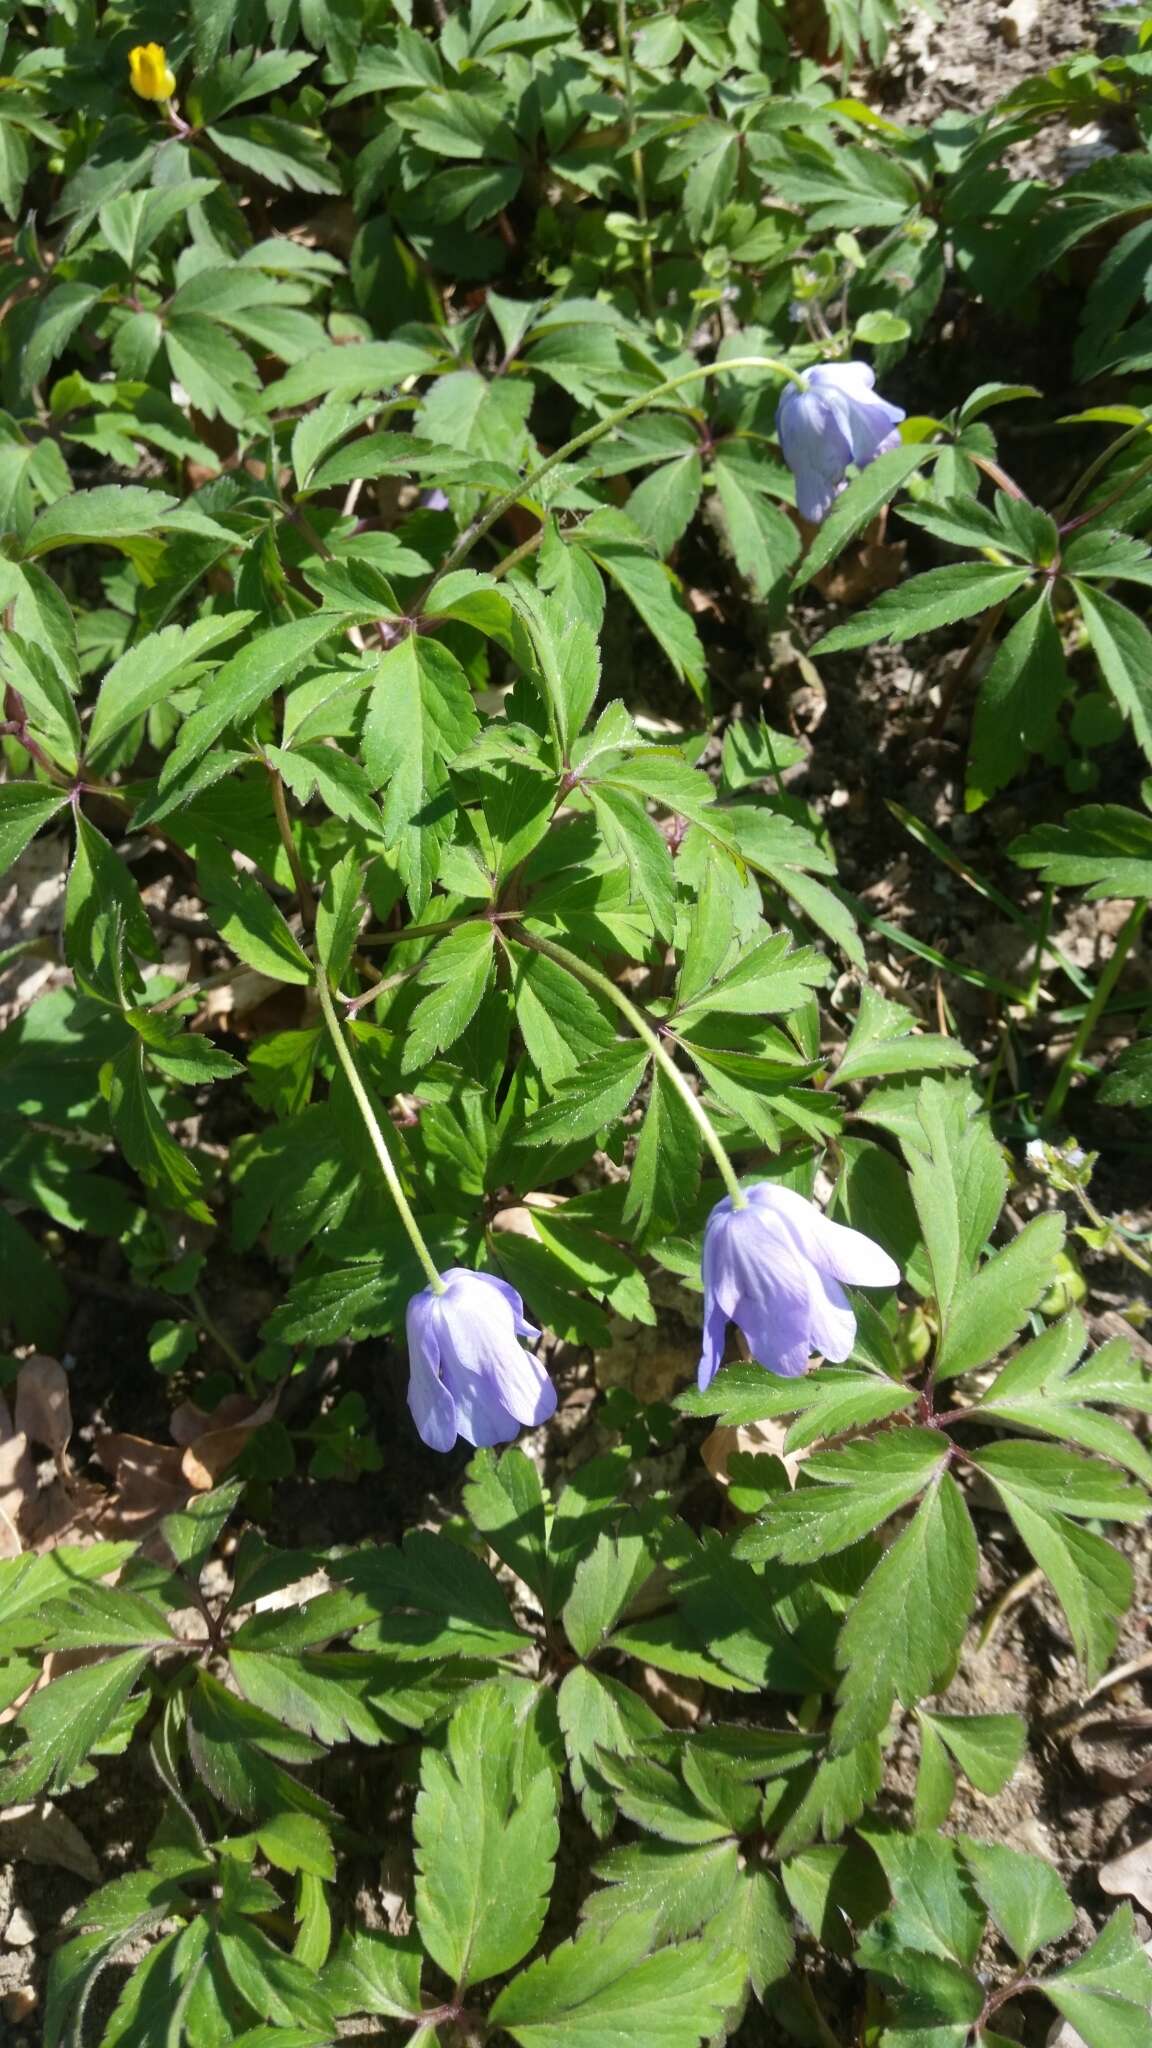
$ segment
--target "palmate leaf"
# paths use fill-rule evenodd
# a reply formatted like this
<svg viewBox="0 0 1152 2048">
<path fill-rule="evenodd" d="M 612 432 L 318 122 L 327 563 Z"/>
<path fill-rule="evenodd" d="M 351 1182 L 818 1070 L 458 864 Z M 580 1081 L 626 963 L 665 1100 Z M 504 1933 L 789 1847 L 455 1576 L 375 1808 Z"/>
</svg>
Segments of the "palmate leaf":
<svg viewBox="0 0 1152 2048">
<path fill-rule="evenodd" d="M 1100 1677 L 1115 1649 L 1121 1621 L 1133 1598 L 1134 1575 L 1126 1558 L 1105 1539 L 1045 1505 L 1039 1506 L 1009 1484 L 1003 1472 L 993 1481 L 1021 1539 L 1049 1581 L 1064 1612 L 1075 1650 L 1088 1684 Z"/>
<path fill-rule="evenodd" d="M 1119 805 L 1088 805 L 1071 812 L 1063 826 L 1039 826 L 1014 841 L 1009 850 L 1017 865 L 1038 869 L 1048 884 L 1086 887 L 1088 901 L 1133 897 L 1152 898 L 1152 817 Z"/>
<path fill-rule="evenodd" d="M 952 1378 L 980 1366 L 1000 1353 L 1022 1329 L 1030 1311 L 1051 1287 L 1064 1237 L 1064 1218 L 1054 1215 L 1034 1217 L 1011 1243 L 996 1253 L 956 1289 L 949 1306 L 937 1357 L 937 1378 Z"/>
<path fill-rule="evenodd" d="M 435 1961 L 461 1988 L 512 1968 L 534 1945 L 546 1912 L 558 1837 L 555 1782 L 551 1769 L 540 1770 L 517 1790 L 515 1769 L 516 1719 L 511 1699 L 497 1684 L 473 1689 L 456 1710 L 449 1727 L 446 1753 L 425 1748 L 414 1818 L 417 1863 L 416 1912 L 422 1940 Z"/>
<path fill-rule="evenodd" d="M 979 1256 L 999 1216 L 1008 1182 L 1003 1157 L 986 1120 L 974 1112 L 975 1099 L 965 1084 L 924 1081 L 915 1098 L 916 1122 L 903 1141 L 909 1168 L 912 1192 L 932 1273 L 933 1288 L 940 1309 L 946 1316 L 960 1287 L 973 1275 Z"/>
<path fill-rule="evenodd" d="M 1099 1414 L 1097 1404 L 1140 1407 L 1152 1401 L 1152 1379 L 1136 1360 L 1126 1339 L 1115 1339 L 1079 1366 L 1088 1335 L 1081 1315 L 1073 1312 L 1021 1349 L 976 1404 L 979 1410 L 1028 1431 L 1070 1442 L 1113 1460 L 1152 1486 L 1152 1457 L 1129 1427 L 1114 1417 Z"/>
<path fill-rule="evenodd" d="M 595 1769 L 602 1749 L 626 1756 L 642 1749 L 663 1732 L 661 1723 L 639 1696 L 615 1679 L 581 1665 L 564 1676 L 557 1699 L 558 1714 L 568 1756 L 571 1780 L 592 1830 L 602 1840 L 610 1833 L 616 1804 Z"/>
<path fill-rule="evenodd" d="M 837 1083 L 935 1068 L 972 1065 L 974 1056 L 955 1040 L 941 1035 L 916 1032 L 916 1018 L 903 1004 L 889 1000 L 867 985 L 861 988 L 858 1015 L 836 1070 Z"/>
<path fill-rule="evenodd" d="M 61 812 L 67 802 L 66 792 L 36 782 L 11 782 L 0 787 L 0 876 L 8 869 L 32 840 L 40 829 Z"/>
<path fill-rule="evenodd" d="M 810 1563 L 854 1544 L 925 1490 L 941 1469 L 949 1452 L 938 1431 L 906 1427 L 835 1452 L 819 1453 L 805 1462 L 797 1490 L 774 1501 L 768 1516 L 741 1535 L 736 1554 L 754 1561 L 775 1558 L 787 1563 Z"/>
<path fill-rule="evenodd" d="M 717 2033 L 742 1992 L 745 1970 L 739 1957 L 698 1939 L 652 1952 L 655 1937 L 652 1919 L 646 1913 L 624 1914 L 606 1929 L 592 1928 L 531 1965 L 500 1993 L 492 2009 L 491 2020 L 526 2048 L 694 2048 Z"/>
<path fill-rule="evenodd" d="M 454 807 L 447 786 L 447 766 L 471 743 L 479 729 L 467 676 L 454 655 L 438 641 L 414 632 L 378 657 L 364 728 L 364 759 L 374 785 L 384 791 L 384 834 L 398 861 L 413 911 L 417 916 L 430 894 L 439 860 L 439 849 Z"/>
</svg>

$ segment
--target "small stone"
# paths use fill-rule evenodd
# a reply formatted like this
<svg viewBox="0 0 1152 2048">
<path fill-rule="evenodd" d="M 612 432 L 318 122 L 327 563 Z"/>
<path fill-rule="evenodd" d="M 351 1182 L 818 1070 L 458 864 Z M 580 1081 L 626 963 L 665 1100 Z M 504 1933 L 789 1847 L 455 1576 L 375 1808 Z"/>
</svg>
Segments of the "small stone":
<svg viewBox="0 0 1152 2048">
<path fill-rule="evenodd" d="M 7 1993 L 0 2002 L 0 2008 L 6 2021 L 16 2025 L 31 2016 L 38 2003 L 37 1992 L 30 1984 Z"/>
<path fill-rule="evenodd" d="M 1002 38 L 1009 48 L 1016 48 L 1026 41 L 1038 24 L 1040 17 L 1040 0 L 1010 0 L 1000 18 L 999 25 Z"/>
<path fill-rule="evenodd" d="M 29 1916 L 21 1907 L 16 1906 L 9 1917 L 3 1938 L 6 1946 L 19 1948 L 31 1945 L 37 1938 L 37 1929 Z"/>
</svg>

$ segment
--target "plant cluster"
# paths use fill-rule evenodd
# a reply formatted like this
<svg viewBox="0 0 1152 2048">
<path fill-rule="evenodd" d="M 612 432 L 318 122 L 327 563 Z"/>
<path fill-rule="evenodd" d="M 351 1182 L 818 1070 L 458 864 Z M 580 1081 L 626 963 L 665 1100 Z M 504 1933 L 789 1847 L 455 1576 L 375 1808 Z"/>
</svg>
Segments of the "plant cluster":
<svg viewBox="0 0 1152 2048">
<path fill-rule="evenodd" d="M 1152 898 L 1152 820 L 1113 795 L 1126 761 L 1152 754 L 1152 584 L 1150 16 L 1116 9 L 1119 45 L 1031 79 L 986 113 L 901 127 L 851 89 L 851 64 L 880 58 L 904 11 L 889 0 L 831 0 L 804 48 L 785 0 L 659 6 L 584 0 L 197 0 L 165 10 L 70 0 L 10 9 L 0 82 L 0 609 L 1 862 L 68 835 L 60 973 L 0 1031 L 0 1317 L 17 1351 L 60 1343 L 71 1259 L 103 1238 L 131 1285 L 168 1301 L 148 1340 L 156 1369 L 217 1423 L 217 1451 L 142 1540 L 66 1540 L 0 1559 L 0 1804 L 44 1800 L 147 1755 L 161 1815 L 138 1865 L 92 1893 L 51 1964 L 47 2048 L 318 2048 L 367 2022 L 381 2041 L 686 2048 L 735 2036 L 835 2043 L 828 1972 L 876 2048 L 1006 2048 L 1025 2015 L 1063 2016 L 1091 2048 L 1152 2048 L 1152 1965 L 1125 1906 L 1086 1944 L 1057 1871 L 952 1819 L 1003 1791 L 1028 1741 L 1017 1714 L 953 1712 L 945 1700 L 991 1565 L 1040 1573 L 1088 1685 L 1107 1671 L 1134 1588 L 1123 1532 L 1148 1520 L 1150 1378 L 1124 1336 L 1093 1346 L 1055 1205 L 1021 1218 L 1007 1135 L 1084 1214 L 1081 1237 L 1150 1271 L 1141 1242 L 1094 1206 L 1089 1158 L 1060 1144 L 1071 1100 L 1149 1107 L 1152 1041 L 1137 1036 L 1101 1082 L 1086 1057 Z M 1044 887 L 1042 912 L 1001 897 L 1036 944 L 1032 988 L 967 977 L 1031 1017 L 1045 971 L 1071 984 L 1075 1030 L 1043 1098 L 1000 1103 L 942 1006 L 937 1032 L 870 982 L 866 935 L 883 922 L 841 886 L 825 821 L 785 786 L 803 742 L 721 702 L 693 588 L 724 588 L 761 639 L 813 604 L 824 571 L 886 515 L 926 565 L 814 633 L 804 659 L 852 687 L 851 650 L 964 627 L 954 694 L 973 689 L 965 800 L 975 814 L 1039 762 L 1061 788 L 1060 818 L 1016 835 L 1011 859 Z M 440 1453 L 473 1444 L 460 1517 L 391 1545 L 282 1550 L 258 1532 L 267 1489 L 296 1470 L 389 1487 L 359 1395 L 318 1406 L 316 1367 L 405 1330 L 413 1432 Z M 1036 386 L 987 381 L 925 413 L 916 355 L 958 293 L 1026 324 L 1083 271 L 1072 408 L 1046 420 L 1057 454 L 1026 492 L 992 426 L 1045 413 Z M 702 1370 L 671 1410 L 615 1398 L 600 1451 L 559 1480 L 509 1440 L 552 1414 L 554 1345 L 604 1346 L 613 1316 L 652 1325 L 673 1282 L 700 1298 Z M 699 1515 L 650 1455 L 705 1423 L 776 1432 L 729 1458 L 727 1496 Z M 386 1834 L 412 1843 L 411 1932 L 361 1925 L 342 1879 Z M 1132 904 L 1096 983 L 1050 937 L 1055 889 Z M 1018 172 L 1018 148 L 1066 119 L 1107 121 L 1123 146 L 1059 184 Z M 241 1349 L 218 1311 L 231 1262 L 251 1254 L 275 1276 L 276 1306 Z M 919 1744 L 915 1796 L 901 1808 L 885 1760 L 898 1734 Z M 658 1713 L 660 1681 L 702 1703 L 687 1726 Z M 261 997 L 240 1033 L 210 998 Z M 195 939 L 196 972 L 173 961 L 172 933 Z"/>
</svg>

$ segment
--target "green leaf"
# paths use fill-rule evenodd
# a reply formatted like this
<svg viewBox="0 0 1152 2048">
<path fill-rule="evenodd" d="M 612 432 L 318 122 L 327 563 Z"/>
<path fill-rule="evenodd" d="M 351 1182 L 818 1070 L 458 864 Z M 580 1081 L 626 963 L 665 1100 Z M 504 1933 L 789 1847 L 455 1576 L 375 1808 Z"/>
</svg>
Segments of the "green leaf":
<svg viewBox="0 0 1152 2048">
<path fill-rule="evenodd" d="M 1023 568 L 997 568 L 985 563 L 962 563 L 931 571 L 885 593 L 851 621 L 821 638 L 810 651 L 815 657 L 885 640 L 898 644 L 921 633 L 931 631 L 988 610 L 1005 601 L 1029 581 L 1030 571 Z"/>
<path fill-rule="evenodd" d="M 513 992 L 517 1021 L 528 1055 L 550 1091 L 579 1071 L 586 1062 L 615 1042 L 615 1026 L 597 1000 L 571 974 L 547 957 L 508 941 L 508 951 L 514 965 Z"/>
<path fill-rule="evenodd" d="M 702 466 L 699 454 L 693 449 L 658 466 L 629 494 L 627 514 L 642 534 L 651 541 L 661 556 L 668 555 L 685 532 L 698 506 L 702 481 Z"/>
<path fill-rule="evenodd" d="M 1056 1870 L 1034 1855 L 961 1836 L 960 1848 L 978 1893 L 1020 1964 L 1026 1969 L 1038 1949 L 1063 1938 L 1076 1923 L 1076 1910 Z"/>
<path fill-rule="evenodd" d="M 980 1410 L 1025 1430 L 1069 1441 L 1117 1462 L 1147 1484 L 1152 1484 L 1152 1458 L 1132 1431 L 1113 1417 L 1100 1415 L 1091 1402 L 1137 1405 L 1146 1391 L 1142 1372 L 1123 1339 L 1116 1340 L 1117 1376 L 1113 1378 L 1108 1346 L 1075 1371 L 1088 1336 L 1081 1317 L 1074 1313 L 1053 1325 L 1019 1352 L 976 1404 Z"/>
<path fill-rule="evenodd" d="M 1024 1440 L 991 1444 L 974 1455 L 974 1461 L 999 1489 L 1042 1510 L 1054 1508 L 1075 1518 L 1142 1521 L 1149 1512 L 1147 1491 L 1130 1483 L 1109 1466 L 1067 1450 Z"/>
<path fill-rule="evenodd" d="M 39 514 L 24 544 L 24 557 L 30 560 L 55 548 L 91 544 L 114 547 L 159 530 L 172 529 L 208 534 L 230 543 L 234 536 L 225 528 L 164 493 L 135 486 L 110 485 L 69 493 Z"/>
<path fill-rule="evenodd" d="M 616 1536 L 601 1533 L 593 1550 L 577 1564 L 571 1592 L 563 1608 L 562 1621 L 570 1643 L 580 1658 L 588 1659 L 597 1651 L 633 1598 L 651 1575 L 654 1565 L 642 1527 L 626 1525 Z"/>
<path fill-rule="evenodd" d="M 742 953 L 739 958 L 690 1001 L 673 1013 L 678 1025 L 689 1026 L 700 1017 L 711 1013 L 750 1016 L 787 1013 L 807 1003 L 812 988 L 822 986 L 829 976 L 828 960 L 810 948 L 794 948 L 790 933 L 782 932 L 768 936 Z"/>
<path fill-rule="evenodd" d="M 899 1944 L 920 1953 L 969 1967 L 975 1960 L 984 1931 L 986 1917 L 956 1843 L 936 1834 L 911 1835 L 877 1827 L 859 1831 L 882 1865 L 891 1890 L 893 1904 L 888 1919 Z"/>
<path fill-rule="evenodd" d="M 977 1588 L 979 1557 L 975 1534 L 962 1494 L 949 1473 L 943 1471 L 921 1504 L 912 1520 L 891 1545 L 871 1575 L 844 1622 L 837 1645 L 836 1662 L 843 1673 L 832 1732 L 833 1748 L 843 1751 L 885 1728 L 895 1698 L 908 1706 L 948 1684 L 966 1631 Z"/>
<path fill-rule="evenodd" d="M 316 914 L 316 942 L 318 955 L 331 980 L 337 984 L 346 971 L 355 948 L 364 914 L 364 875 L 361 861 L 352 849 L 329 870 Z M 310 1078 L 313 1061 L 306 1061 L 306 1072 Z"/>
<path fill-rule="evenodd" d="M 1008 1483 L 1003 1471 L 996 1478 L 997 1489 L 1022 1540 L 1052 1586 L 1065 1615 L 1076 1653 L 1089 1684 L 1102 1675 L 1116 1646 L 1120 1623 L 1133 1597 L 1133 1574 L 1128 1561 L 1106 1540 L 1047 1507 L 1037 1506 Z"/>
<path fill-rule="evenodd" d="M 625 593 L 664 652 L 678 676 L 702 696 L 705 688 L 706 667 L 704 651 L 689 614 L 677 601 L 672 575 L 649 553 L 640 532 L 625 515 L 612 511 L 592 513 L 574 532 L 571 543 L 584 549 Z"/>
<path fill-rule="evenodd" d="M 592 1868 L 606 1888 L 590 1892 L 581 1909 L 587 1924 L 603 1928 L 623 1915 L 642 1911 L 652 1919 L 654 1938 L 661 1943 L 694 1933 L 732 1901 L 742 1876 L 738 1869 L 738 1844 L 731 1837 L 687 1848 L 652 1837 L 610 1851 Z"/>
<path fill-rule="evenodd" d="M 572 1784 L 594 1833 L 602 1840 L 610 1831 L 615 1813 L 614 1802 L 594 1773 L 601 1749 L 628 1756 L 642 1749 L 663 1732 L 660 1721 L 638 1696 L 620 1682 L 581 1665 L 564 1676 L 557 1698 L 557 1710 L 568 1756 Z"/>
<path fill-rule="evenodd" d="M 673 1229 L 693 1204 L 699 1182 L 701 1133 L 681 1094 L 658 1064 L 653 1069 L 649 1099 L 633 1158 L 622 1220 L 641 1240 L 650 1230 L 661 1235 Z"/>
<path fill-rule="evenodd" d="M 422 1951 L 416 1935 L 402 1936 L 381 1931 L 357 1929 L 346 1930 L 336 1953 L 322 1974 L 322 1987 L 337 2016 L 368 2013 L 402 2019 L 415 2019 L 421 2008 Z"/>
<path fill-rule="evenodd" d="M 1126 1904 L 1117 1909 L 1090 1948 L 1059 1976 L 1041 1980 L 1041 1989 L 1091 2048 L 1149 2048 L 1152 2043 L 1152 1962 L 1137 1935 L 1132 1907 Z"/>
<path fill-rule="evenodd" d="M 490 2018 L 526 2048 L 636 2048 L 694 2048 L 718 2034 L 743 1989 L 744 1971 L 739 1958 L 698 1940 L 651 1951 L 653 1924 L 647 1913 L 625 1914 L 606 1929 L 593 1928 L 533 1963 L 499 1993 Z"/>
<path fill-rule="evenodd" d="M 30 1799 L 41 1790 L 63 1791 L 88 1754 L 103 1738 L 149 1662 L 150 1651 L 132 1650 L 68 1672 L 34 1693 L 21 1710 L 18 1724 L 24 1741 L 0 1768 L 0 1796 L 7 1805 Z"/>
<path fill-rule="evenodd" d="M 916 1095 L 917 1131 L 905 1140 L 912 1192 L 931 1268 L 936 1300 L 946 1314 L 960 1285 L 968 1280 L 999 1216 L 1008 1181 L 1003 1157 L 985 1118 L 973 1113 L 973 1098 L 965 1085 L 924 1081 Z"/>
<path fill-rule="evenodd" d="M 938 1034 L 916 1033 L 916 1018 L 903 1004 L 887 999 L 866 984 L 861 989 L 857 1018 L 836 1070 L 836 1083 L 943 1067 L 969 1066 L 974 1056 L 956 1041 Z"/>
<path fill-rule="evenodd" d="M 0 1561 L 0 1657 L 7 1658 L 22 1648 L 36 1646 L 46 1641 L 41 1612 L 54 1597 L 63 1595 L 90 1580 L 96 1581 L 119 1570 L 135 1552 L 136 1544 L 99 1542 L 83 1547 L 63 1546 L 40 1555 L 28 1554 Z"/>
<path fill-rule="evenodd" d="M 68 800 L 66 792 L 34 782 L 13 782 L 0 785 L 0 875 L 13 864 L 39 830 L 63 809 Z"/>
<path fill-rule="evenodd" d="M 817 1454 L 805 1462 L 797 1490 L 774 1501 L 766 1519 L 744 1532 L 737 1545 L 737 1555 L 754 1561 L 776 1558 L 785 1563 L 809 1563 L 854 1544 L 920 1494 L 940 1471 L 948 1451 L 935 1431 L 906 1427 L 838 1451 Z"/>
<path fill-rule="evenodd" d="M 435 1661 L 444 1656 L 494 1658 L 521 1653 L 528 1640 L 515 1626 L 506 1599 L 495 1577 L 482 1561 L 447 1538 L 413 1530 L 406 1539 L 402 1550 L 365 1548 L 340 1560 L 337 1577 L 372 1602 L 380 1621 L 360 1634 L 359 1643 L 407 1659 Z"/>
<path fill-rule="evenodd" d="M 1027 1744 L 1027 1727 L 1022 1718 L 1014 1714 L 969 1716 L 920 1711 L 919 1720 L 933 1730 L 979 1791 L 991 1797 L 1003 1790 L 1021 1761 Z"/>
<path fill-rule="evenodd" d="M 1152 759 L 1152 635 L 1143 621 L 1113 597 L 1077 579 L 1073 584 L 1089 638 L 1105 681 L 1121 709 L 1131 721 L 1136 740 L 1147 758 Z"/>
<path fill-rule="evenodd" d="M 642 1079 L 650 1057 L 645 1047 L 633 1041 L 613 1043 L 586 1063 L 582 1070 L 563 1081 L 551 1100 L 534 1114 L 521 1136 L 530 1145 L 565 1145 L 592 1136 L 624 1115 Z"/>
<path fill-rule="evenodd" d="M 182 780 L 231 725 L 243 726 L 269 697 L 297 677 L 324 639 L 347 623 L 340 613 L 319 613 L 269 629 L 234 655 L 217 670 L 205 688 L 202 705 L 188 719 L 158 778 L 161 793 L 179 789 Z"/>
<path fill-rule="evenodd" d="M 788 573 L 801 547 L 796 527 L 780 508 L 751 487 L 742 465 L 725 459 L 723 449 L 716 455 L 715 478 L 724 529 L 730 551 L 756 599 L 765 600 Z"/>
<path fill-rule="evenodd" d="M 405 1073 L 425 1067 L 439 1052 L 455 1042 L 471 1022 L 489 986 L 494 966 L 495 929 L 487 920 L 463 925 L 438 943 L 421 966 L 421 981 L 434 984 L 414 1008 L 403 1047 L 403 1062 Z"/>
<path fill-rule="evenodd" d="M 953 1378 L 995 1358 L 1021 1330 L 1031 1310 L 1050 1289 L 1064 1238 L 1064 1220 L 1058 1214 L 1034 1217 L 1008 1246 L 994 1253 L 974 1275 L 959 1286 L 950 1302 L 937 1361 L 937 1378 Z"/>
<path fill-rule="evenodd" d="M 1032 754 L 1043 751 L 1054 731 L 1059 708 L 1068 680 L 1059 630 L 1053 616 L 1050 591 L 1048 587 L 1007 633 L 982 681 L 973 721 L 965 801 L 967 811 L 975 810 L 1012 780 Z"/>
<path fill-rule="evenodd" d="M 451 805 L 448 799 L 447 767 L 473 741 L 479 728 L 465 671 L 447 647 L 427 636 L 413 633 L 379 656 L 364 726 L 364 760 L 374 784 L 384 790 L 384 838 L 395 853 L 414 913 L 418 914 L 431 891 Z"/>
<path fill-rule="evenodd" d="M 205 657 L 250 625 L 256 614 L 241 610 L 203 618 L 185 627 L 170 625 L 131 646 L 107 672 L 100 687 L 88 737 L 88 758 L 94 764 L 128 726 L 198 675 Z"/>
<path fill-rule="evenodd" d="M 534 1592 L 548 1610 L 549 1576 L 547 1537 L 543 1492 L 537 1468 L 521 1450 L 512 1448 L 499 1457 L 490 1448 L 477 1451 L 471 1462 L 464 1494 L 465 1505 L 471 1520 L 504 1563 Z"/>
<path fill-rule="evenodd" d="M 123 1050 L 101 1070 L 101 1088 L 107 1103 L 115 1134 L 128 1162 L 164 1205 L 182 1210 L 200 1222 L 209 1223 L 212 1216 L 203 1197 L 203 1182 L 194 1160 L 172 1138 L 153 1100 L 145 1077 L 142 1045 L 138 1041 Z"/>
<path fill-rule="evenodd" d="M 307 957 L 280 910 L 253 874 L 236 869 L 225 849 L 206 850 L 198 863 L 198 877 L 212 920 L 225 944 L 247 965 L 283 984 L 310 985 L 314 975 Z"/>
<path fill-rule="evenodd" d="M 796 587 L 811 580 L 835 558 L 847 543 L 866 527 L 909 476 L 942 451 L 929 444 L 903 444 L 879 456 L 847 484 L 818 530 L 794 580 Z"/>
<path fill-rule="evenodd" d="M 491 1683 L 468 1694 L 452 1716 L 445 1754 L 426 1747 L 421 1762 L 421 1785 L 414 1816 L 417 1861 L 416 1912 L 422 1940 L 436 1963 L 462 1988 L 512 1968 L 532 1948 L 545 1918 L 558 1839 L 555 1781 L 550 1770 L 539 1771 L 518 1794 L 514 1783 L 515 1711 L 505 1690 Z"/>
<path fill-rule="evenodd" d="M 316 795 L 336 817 L 356 824 L 373 838 L 380 838 L 384 832 L 382 816 L 370 793 L 371 786 L 367 775 L 357 762 L 339 748 L 320 741 L 298 741 L 290 747 L 267 746 L 265 755 L 278 769 L 300 804 L 305 805 Z"/>
<path fill-rule="evenodd" d="M 1152 898 L 1152 818 L 1118 805 L 1092 805 L 1071 812 L 1063 826 L 1040 826 L 1013 841 L 1008 851 L 1018 865 L 1041 870 L 1044 880 L 1051 884 L 1087 887 L 1087 901 L 1127 897 Z"/>
</svg>

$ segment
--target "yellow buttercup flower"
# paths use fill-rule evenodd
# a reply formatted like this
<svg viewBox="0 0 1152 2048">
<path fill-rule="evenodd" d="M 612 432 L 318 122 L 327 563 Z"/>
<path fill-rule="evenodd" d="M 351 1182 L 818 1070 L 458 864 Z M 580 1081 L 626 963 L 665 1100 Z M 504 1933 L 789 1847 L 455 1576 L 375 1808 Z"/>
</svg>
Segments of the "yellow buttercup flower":
<svg viewBox="0 0 1152 2048">
<path fill-rule="evenodd" d="M 167 100 L 175 93 L 176 79 L 168 64 L 165 47 L 155 42 L 132 48 L 129 54 L 130 82 L 135 93 L 144 99 L 156 101 Z"/>
</svg>

